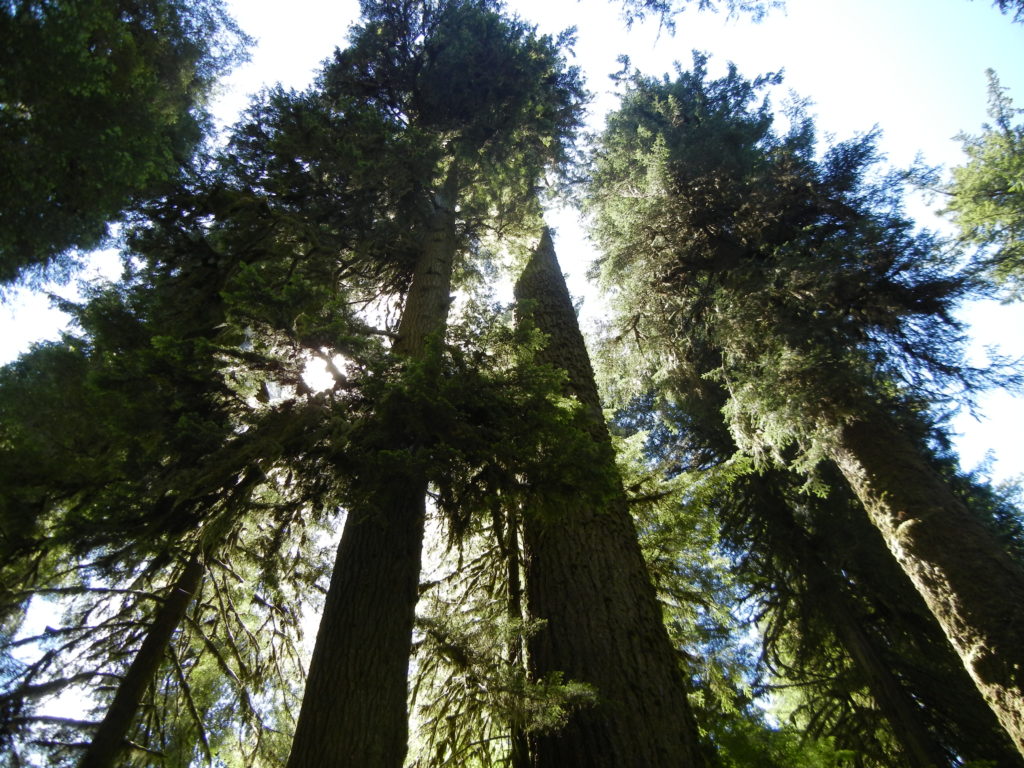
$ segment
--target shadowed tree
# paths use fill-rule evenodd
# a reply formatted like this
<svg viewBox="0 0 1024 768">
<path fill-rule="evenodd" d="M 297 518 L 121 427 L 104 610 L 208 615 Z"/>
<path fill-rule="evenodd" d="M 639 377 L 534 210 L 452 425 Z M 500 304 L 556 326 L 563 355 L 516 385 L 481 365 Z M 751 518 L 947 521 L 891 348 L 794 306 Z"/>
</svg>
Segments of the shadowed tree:
<svg viewBox="0 0 1024 768">
<path fill-rule="evenodd" d="M 324 446 L 327 433 L 338 443 L 354 410 L 345 388 L 314 396 L 302 382 L 305 349 L 319 346 L 360 360 L 374 345 L 353 318 L 347 299 L 308 250 L 304 259 L 297 253 L 312 238 L 321 249 L 343 249 L 352 235 L 328 216 L 312 222 L 290 214 L 287 198 L 272 194 L 292 180 L 279 168 L 254 185 L 221 169 L 150 208 L 129 234 L 133 272 L 120 283 L 95 289 L 81 306 L 66 305 L 82 331 L 33 350 L 0 373 L 4 490 L 0 497 L 4 609 L 16 616 L 31 594 L 83 594 L 62 632 L 71 640 L 41 641 L 57 649 L 26 670 L 6 700 L 20 701 L 82 645 L 91 666 L 78 679 L 122 679 L 84 758 L 86 766 L 116 765 L 131 733 L 135 742 L 187 763 L 196 751 L 246 732 L 253 740 L 243 751 L 249 763 L 282 749 L 280 737 L 268 737 L 267 719 L 289 730 L 287 707 L 267 713 L 291 695 L 301 671 L 293 654 L 300 612 L 321 570 L 307 562 L 315 529 L 337 502 L 337 461 Z M 114 686 L 101 686 L 97 710 L 103 711 Z M 209 701 L 237 702 L 236 713 L 227 714 Z M 237 593 L 241 572 L 252 578 L 246 594 Z M 238 173 L 244 153 L 231 153 L 229 166 Z M 257 640 L 249 625 L 275 628 Z M 200 688 L 208 706 L 196 704 Z"/>
<path fill-rule="evenodd" d="M 580 457 L 580 476 L 559 478 L 575 491 L 555 499 L 546 498 L 543 483 L 525 498 L 523 545 L 526 601 L 529 618 L 546 622 L 529 640 L 529 669 L 540 678 L 557 672 L 593 687 L 597 703 L 572 712 L 565 726 L 555 731 L 531 734 L 532 766 L 601 766 L 704 765 L 677 653 L 669 642 L 627 505 L 583 337 L 579 330 L 573 305 L 557 262 L 550 233 L 547 229 L 516 285 L 515 292 L 520 320 L 546 334 L 539 360 L 566 372 L 565 394 L 580 402 L 577 426 L 593 443 Z"/>
<path fill-rule="evenodd" d="M 849 494 L 833 482 L 830 494 L 824 499 L 800 496 L 797 478 L 771 473 L 746 478 L 724 524 L 731 526 L 734 544 L 747 549 L 744 567 L 752 583 L 761 585 L 768 651 L 784 680 L 805 681 L 802 707 L 818 732 L 831 728 L 838 741 L 851 749 L 873 742 L 862 734 L 877 730 L 891 730 L 899 753 L 875 755 L 877 765 L 888 765 L 898 759 L 910 766 L 954 765 L 958 759 L 995 761 L 998 765 L 1018 765 L 1022 763 L 918 595 L 887 553 L 884 544 Z M 867 691 L 875 706 L 855 706 L 859 689 Z M 849 659 L 848 668 L 834 658 L 836 646 Z M 878 714 L 886 721 L 879 729 Z"/>
<path fill-rule="evenodd" d="M 559 47 L 568 41 L 536 36 L 524 23 L 501 16 L 498 7 L 486 2 L 365 3 L 362 24 L 353 30 L 351 47 L 339 52 L 320 78 L 325 96 L 374 111 L 395 128 L 397 138 L 390 157 L 374 158 L 395 173 L 387 178 L 400 205 L 401 242 L 375 244 L 389 258 L 404 258 L 408 287 L 390 356 L 406 378 L 376 405 L 378 415 L 363 435 L 366 462 L 356 468 L 349 510 L 316 643 L 288 767 L 353 765 L 401 766 L 406 751 L 408 667 L 419 574 L 426 496 L 435 444 L 423 407 L 428 392 L 437 387 L 438 362 L 451 299 L 452 275 L 485 226 L 499 232 L 534 206 L 534 190 L 546 168 L 565 159 L 583 96 L 575 71 L 565 67 Z"/>
<path fill-rule="evenodd" d="M 0 5 L 0 72 L 0 165 L 5 169 L 0 184 L 0 283 L 16 280 L 23 270 L 46 266 L 71 249 L 95 248 L 106 235 L 107 227 L 127 207 L 170 190 L 209 129 L 206 101 L 217 78 L 243 59 L 246 39 L 227 15 L 221 0 L 94 0 L 88 2 L 28 0 L 11 0 Z"/>
<path fill-rule="evenodd" d="M 961 340 L 950 309 L 964 292 L 963 282 L 945 271 L 933 240 L 915 232 L 901 214 L 893 183 L 866 177 L 876 159 L 871 136 L 839 144 L 815 160 L 812 123 L 798 114 L 788 136 L 774 134 L 767 105 L 753 106 L 759 87 L 773 78 L 746 81 L 733 70 L 723 79 L 708 82 L 703 58 L 697 56 L 694 70 L 660 82 L 636 76 L 601 140 L 591 197 L 606 286 L 615 285 L 621 335 L 639 342 L 648 369 L 676 391 L 712 379 L 728 394 L 724 411 L 737 445 L 758 460 L 808 470 L 825 456 L 835 462 L 1019 750 L 1024 750 L 1024 572 L 949 488 L 893 414 L 920 400 L 942 396 L 938 388 L 969 384 L 969 373 L 957 356 Z"/>
</svg>

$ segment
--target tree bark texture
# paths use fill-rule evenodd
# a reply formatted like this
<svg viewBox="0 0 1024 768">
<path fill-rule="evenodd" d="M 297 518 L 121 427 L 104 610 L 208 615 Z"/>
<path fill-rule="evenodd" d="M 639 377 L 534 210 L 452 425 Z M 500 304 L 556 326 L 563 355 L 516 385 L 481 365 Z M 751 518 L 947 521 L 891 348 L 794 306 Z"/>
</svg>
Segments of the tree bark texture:
<svg viewBox="0 0 1024 768">
<path fill-rule="evenodd" d="M 545 520 L 527 510 L 523 522 L 527 608 L 530 616 L 547 622 L 529 642 L 530 671 L 538 678 L 553 672 L 561 672 L 564 680 L 584 681 L 596 690 L 597 704 L 572 712 L 565 727 L 556 732 L 532 734 L 532 764 L 538 768 L 639 768 L 704 765 L 678 659 L 668 637 L 623 492 L 599 509 L 585 502 L 567 506 L 556 519 Z M 604 450 L 607 471 L 615 472 L 614 456 L 602 414 L 591 365 L 548 230 L 515 288 L 520 308 L 548 338 L 542 360 L 567 370 L 570 390 L 589 411 L 588 431 Z"/>
<path fill-rule="evenodd" d="M 121 764 L 120 757 L 126 746 L 126 738 L 133 724 L 143 697 L 152 684 L 175 631 L 180 625 L 201 583 L 205 570 L 197 550 L 191 557 L 159 608 L 142 644 L 117 689 L 114 698 L 79 764 L 80 768 L 113 768 Z"/>
<path fill-rule="evenodd" d="M 840 562 L 827 561 L 838 587 L 844 590 L 844 606 L 833 605 L 833 610 L 843 610 L 847 621 L 860 630 L 874 647 L 879 663 L 905 690 L 920 715 L 926 714 L 931 733 L 941 739 L 946 755 L 955 755 L 964 762 L 987 761 L 1002 768 L 1024 768 L 1024 761 L 1007 735 L 917 590 L 888 549 L 879 531 L 865 515 L 852 516 L 848 518 L 848 539 L 837 541 L 835 528 L 824 538 L 815 536 L 809 545 L 818 553 L 847 552 Z M 860 589 L 866 591 L 876 607 L 866 612 L 857 598 Z M 854 563 L 841 561 L 846 558 L 854 558 Z"/>
<path fill-rule="evenodd" d="M 994 538 L 954 495 L 906 435 L 901 432 L 886 413 L 878 413 L 872 418 L 836 426 L 831 454 L 889 548 L 941 626 L 973 680 L 1018 749 L 1024 755 L 1024 573 Z"/>
<path fill-rule="evenodd" d="M 407 748 L 408 726 L 408 671 L 420 571 L 427 485 L 426 477 L 412 477 L 399 466 L 392 477 L 379 481 L 364 509 L 350 509 L 341 540 L 312 659 L 287 768 L 401 768 Z M 453 205 L 438 198 L 428 224 L 423 246 L 405 304 L 392 354 L 415 362 L 426 354 L 428 338 L 445 330 L 449 308 L 452 265 L 456 248 Z M 396 435 L 395 449 L 415 448 Z"/>
</svg>

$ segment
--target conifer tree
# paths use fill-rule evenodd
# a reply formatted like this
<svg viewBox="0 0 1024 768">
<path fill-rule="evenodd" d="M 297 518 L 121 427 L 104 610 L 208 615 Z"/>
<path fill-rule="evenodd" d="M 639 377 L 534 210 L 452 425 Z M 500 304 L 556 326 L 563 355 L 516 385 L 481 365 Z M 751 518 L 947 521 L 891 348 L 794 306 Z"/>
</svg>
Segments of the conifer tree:
<svg viewBox="0 0 1024 768">
<path fill-rule="evenodd" d="M 1016 765 L 1019 757 L 906 576 L 901 572 L 833 466 L 818 466 L 818 491 L 811 495 L 800 489 L 806 478 L 780 469 L 755 470 L 749 459 L 738 454 L 720 410 L 727 397 L 717 386 L 708 383 L 677 398 L 646 397 L 623 410 L 617 420 L 623 427 L 647 429 L 645 460 L 658 456 L 678 486 L 676 508 L 669 506 L 644 526 L 661 556 L 651 564 L 664 590 L 688 570 L 689 551 L 671 543 L 681 538 L 672 528 L 720 527 L 720 542 L 735 565 L 731 569 L 736 591 L 756 619 L 762 641 L 761 664 L 745 661 L 746 674 L 762 668 L 769 676 L 763 684 L 782 693 L 791 711 L 791 724 L 807 736 L 830 738 L 836 747 L 857 754 L 864 765 L 952 765 L 958 758 Z M 997 532 L 1012 524 L 977 482 L 959 477 L 954 487 L 971 509 Z M 613 348 L 605 362 L 612 371 L 635 364 Z M 650 486 L 643 492 L 663 508 L 670 497 Z M 695 589 L 684 582 L 681 594 L 713 594 L 713 582 Z M 705 728 L 722 715 L 701 711 Z M 723 750 L 741 729 L 726 731 Z M 722 604 L 735 604 L 739 597 L 724 595 Z"/>
<path fill-rule="evenodd" d="M 321 78 L 325 96 L 375 112 L 395 130 L 396 140 L 386 168 L 395 170 L 393 194 L 401 206 L 401 240 L 375 244 L 389 258 L 404 256 L 408 286 L 390 357 L 410 378 L 376 405 L 379 413 L 364 437 L 365 463 L 357 467 L 348 513 L 311 665 L 289 766 L 358 765 L 400 766 L 406 750 L 407 672 L 416 602 L 427 488 L 433 472 L 429 456 L 438 450 L 424 411 L 425 388 L 434 389 L 451 297 L 453 271 L 486 226 L 500 230 L 529 210 L 544 169 L 565 159 L 583 95 L 575 71 L 564 66 L 559 41 L 539 37 L 522 22 L 503 17 L 497 7 L 485 2 L 365 3 L 362 25 L 354 29 L 350 47 L 338 53 Z"/>
<path fill-rule="evenodd" d="M 933 382 L 951 387 L 969 378 L 957 355 L 959 330 L 949 313 L 964 286 L 936 260 L 934 243 L 901 217 L 891 182 L 869 182 L 866 175 L 876 159 L 871 136 L 836 145 L 819 161 L 814 158 L 812 124 L 797 114 L 787 137 L 774 134 L 767 105 L 753 106 L 759 88 L 774 79 L 744 80 L 733 70 L 722 80 L 707 81 L 704 60 L 696 56 L 694 71 L 662 82 L 636 77 L 619 112 L 611 117 L 599 151 L 591 200 L 604 253 L 602 269 L 606 285 L 616 284 L 620 329 L 639 343 L 663 382 L 678 392 L 699 381 L 713 379 L 729 394 L 724 413 L 739 447 L 760 461 L 808 470 L 825 456 L 834 461 L 939 623 L 980 690 L 1020 750 L 1024 750 L 1024 689 L 1021 633 L 1024 572 L 950 490 L 892 414 L 923 399 L 941 397 Z"/>
<path fill-rule="evenodd" d="M 949 197 L 943 212 L 950 216 L 957 226 L 963 239 L 981 250 L 979 265 L 986 277 L 1005 291 L 1008 297 L 1019 300 L 1024 294 L 1024 179 L 1024 125 L 1018 120 L 1024 110 L 1016 108 L 993 70 L 988 70 L 989 115 L 993 123 L 984 126 L 984 132 L 979 136 L 960 135 L 967 158 L 966 164 L 953 169 L 951 182 L 943 190 Z"/>
<path fill-rule="evenodd" d="M 221 0 L 106 0 L 12 0 L 0 6 L 0 68 L 4 73 L 0 88 L 0 164 L 5 170 L 0 186 L 0 282 L 14 281 L 22 271 L 46 266 L 73 249 L 95 248 L 125 209 L 168 192 L 191 163 L 191 157 L 210 130 L 207 102 L 216 79 L 242 60 L 248 40 L 230 19 Z"/>
<path fill-rule="evenodd" d="M 259 158 L 234 152 L 216 173 L 205 173 L 140 216 L 128 238 L 135 268 L 122 282 L 94 290 L 82 306 L 67 304 L 81 331 L 36 349 L 5 369 L 0 380 L 0 404 L 4 433 L 4 493 L 0 497 L 4 536 L 0 566 L 6 571 L 4 608 L 15 623 L 30 594 L 83 594 L 62 632 L 70 638 L 11 681 L 5 696 L 22 724 L 34 722 L 21 710 L 27 694 L 61 687 L 50 678 L 71 652 L 87 645 L 91 665 L 71 681 L 123 678 L 104 717 L 85 759 L 88 765 L 114 765 L 129 735 L 166 755 L 170 743 L 187 764 L 198 745 L 209 751 L 210 712 L 195 703 L 199 675 L 205 696 L 238 701 L 238 723 L 222 719 L 216 741 L 249 731 L 249 762 L 282 748 L 265 728 L 269 704 L 290 697 L 295 675 L 298 621 L 320 569 L 306 562 L 315 529 L 336 503 L 338 480 L 322 443 L 326 434 L 342 435 L 353 405 L 342 388 L 317 397 L 303 384 L 303 350 L 320 346 L 358 358 L 371 346 L 320 261 L 295 253 L 311 240 L 324 250 L 348 241 L 350 234 L 329 217 L 296 218 L 276 191 L 293 180 L 279 167 L 253 184 L 245 177 Z M 162 686 L 163 706 L 139 718 L 139 704 Z M 276 627 L 257 642 L 249 624 Z M 244 596 L 236 592 L 241 572 L 253 577 Z M 166 671 L 179 679 L 168 688 L 159 679 Z M 210 685 L 212 666 L 225 676 Z M 109 630 L 131 626 L 128 637 Z M 166 657 L 177 659 L 177 669 L 167 669 Z M 245 702 L 261 698 L 267 703 L 257 708 Z M 174 737 L 168 727 L 193 734 Z"/>
<path fill-rule="evenodd" d="M 545 623 L 529 641 L 529 664 L 538 677 L 560 672 L 567 678 L 593 686 L 597 703 L 572 713 L 563 729 L 531 736 L 532 764 L 538 766 L 586 765 L 590 766 L 705 765 L 677 656 L 668 641 L 618 473 L 588 355 L 548 229 L 516 284 L 516 298 L 522 322 L 531 323 L 546 336 L 540 360 L 566 372 L 565 394 L 580 401 L 578 427 L 592 442 L 575 457 L 585 466 L 578 477 L 561 477 L 559 482 L 575 486 L 568 496 L 546 498 L 544 484 L 527 496 L 523 518 L 526 602 L 530 617 Z"/>
</svg>

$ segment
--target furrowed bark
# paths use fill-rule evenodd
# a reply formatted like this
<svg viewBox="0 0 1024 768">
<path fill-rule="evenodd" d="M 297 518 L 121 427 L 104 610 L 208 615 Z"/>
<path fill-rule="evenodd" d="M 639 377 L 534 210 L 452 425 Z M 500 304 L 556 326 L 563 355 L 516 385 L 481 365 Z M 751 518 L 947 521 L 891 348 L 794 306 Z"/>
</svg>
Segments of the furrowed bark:
<svg viewBox="0 0 1024 768">
<path fill-rule="evenodd" d="M 588 683 L 597 690 L 597 704 L 572 713 L 565 727 L 556 732 L 531 734 L 532 760 L 535 768 L 648 768 L 652 766 L 704 766 L 677 656 L 670 642 L 638 543 L 636 532 L 621 491 L 599 509 L 585 502 L 565 507 L 557 518 L 546 521 L 527 510 L 523 520 L 527 607 L 531 618 L 545 619 L 546 624 L 529 642 L 530 671 L 537 677 L 560 671 L 565 679 Z M 615 472 L 614 458 L 588 356 L 557 260 L 548 230 L 515 288 L 520 308 L 548 338 L 542 360 L 567 370 L 570 390 L 588 410 L 588 431 L 601 447 L 608 472 Z"/>
<path fill-rule="evenodd" d="M 839 425 L 834 431 L 836 438 L 830 453 L 893 554 L 926 603 L 980 691 L 1021 754 L 1024 754 L 1024 573 L 994 538 L 953 494 L 912 443 L 883 412 L 870 419 Z"/>
<path fill-rule="evenodd" d="M 181 623 L 192 600 L 199 588 L 205 570 L 197 549 L 189 560 L 158 610 L 142 644 L 135 656 L 80 763 L 78 768 L 112 768 L 121 764 L 119 758 L 127 745 L 126 738 L 133 724 L 143 697 L 152 683 L 174 633 Z"/>
<path fill-rule="evenodd" d="M 287 768 L 401 768 L 408 745 L 407 679 L 421 562 L 427 478 L 413 476 L 396 466 L 395 475 L 372 492 L 367 508 L 350 510 L 341 539 L 312 659 Z M 430 336 L 444 332 L 449 309 L 452 265 L 456 248 L 453 206 L 449 197 L 436 200 L 402 315 L 392 354 L 413 361 L 423 359 Z M 412 448 L 396 436 L 395 449 Z"/>
<path fill-rule="evenodd" d="M 872 643 L 884 671 L 909 693 L 910 702 L 920 714 L 927 714 L 931 733 L 943 743 L 948 764 L 952 755 L 967 763 L 986 760 L 1002 768 L 1024 768 L 1024 762 L 979 691 L 934 617 L 910 580 L 888 550 L 878 530 L 865 515 L 850 518 L 849 535 L 858 543 L 854 555 L 860 561 L 852 578 L 858 589 L 872 591 L 884 618 L 880 624 L 871 612 L 856 614 L 858 601 L 853 599 L 854 591 L 846 592 L 845 606 L 833 605 L 833 610 L 843 610 L 847 615 L 846 621 L 853 624 Z M 903 663 L 886 652 L 886 641 L 898 638 L 905 640 Z M 811 547 L 818 552 L 828 552 L 845 544 L 816 538 Z M 844 579 L 839 587 L 851 586 Z"/>
</svg>

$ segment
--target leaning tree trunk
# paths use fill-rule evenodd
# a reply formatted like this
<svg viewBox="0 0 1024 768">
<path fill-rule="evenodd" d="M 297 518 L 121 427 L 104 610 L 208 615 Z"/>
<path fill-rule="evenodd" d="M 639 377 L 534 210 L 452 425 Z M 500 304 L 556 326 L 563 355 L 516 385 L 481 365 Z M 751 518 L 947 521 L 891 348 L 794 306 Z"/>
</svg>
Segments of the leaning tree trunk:
<svg viewBox="0 0 1024 768">
<path fill-rule="evenodd" d="M 529 642 L 529 660 L 532 673 L 539 678 L 558 671 L 564 679 L 585 682 L 596 690 L 597 703 L 571 713 L 566 725 L 557 732 L 532 734 L 533 764 L 539 768 L 649 768 L 653 766 L 697 766 L 704 765 L 678 657 L 671 646 L 619 481 L 619 492 L 600 506 L 586 503 L 567 504 L 556 518 L 526 513 L 523 521 L 527 605 L 530 616 L 547 622 Z M 587 429 L 603 456 L 597 472 L 617 472 L 588 356 L 547 229 L 516 287 L 515 294 L 521 312 L 549 337 L 541 359 L 568 371 L 568 389 L 587 409 Z"/>
<path fill-rule="evenodd" d="M 837 425 L 830 453 L 879 530 L 888 547 L 918 590 L 963 662 L 972 679 L 1019 750 L 1024 755 L 1024 573 L 993 537 L 954 495 L 906 434 L 901 432 L 888 414 L 879 411 L 870 419 Z"/>
<path fill-rule="evenodd" d="M 287 768 L 401 768 L 407 748 L 407 680 L 421 562 L 427 478 L 398 465 L 391 477 L 379 478 L 364 493 L 364 504 L 348 513 L 314 649 Z M 406 301 L 393 350 L 394 356 L 417 362 L 425 357 L 429 337 L 444 332 L 449 309 L 452 265 L 456 248 L 453 204 L 440 197 L 436 202 Z M 416 448 L 396 434 L 391 447 L 397 453 Z"/>
<path fill-rule="evenodd" d="M 199 588 L 204 572 L 198 549 L 192 555 L 160 606 L 142 644 L 117 689 L 114 698 L 79 764 L 79 768 L 113 768 L 122 763 L 119 759 L 127 744 L 126 738 L 133 724 L 143 697 L 154 679 L 175 631 L 180 625 L 192 600 Z"/>
<path fill-rule="evenodd" d="M 940 736 L 949 754 L 953 754 L 966 763 L 987 761 L 1000 768 L 1024 768 L 1024 758 L 1018 752 L 971 678 L 953 647 L 946 640 L 943 631 L 912 583 L 892 556 L 879 533 L 866 516 L 862 515 L 849 521 L 858 527 L 848 529 L 858 543 L 856 552 L 857 564 L 850 576 L 862 590 L 872 591 L 877 610 L 886 619 L 879 624 L 874 613 L 865 614 L 861 627 L 874 636 L 881 649 L 889 648 L 887 641 L 896 642 L 908 663 L 900 664 L 889 655 L 881 660 L 899 671 L 897 676 L 933 723 L 930 730 Z M 819 543 L 818 548 L 829 547 L 828 543 Z"/>
</svg>

